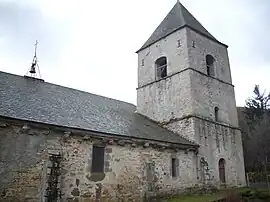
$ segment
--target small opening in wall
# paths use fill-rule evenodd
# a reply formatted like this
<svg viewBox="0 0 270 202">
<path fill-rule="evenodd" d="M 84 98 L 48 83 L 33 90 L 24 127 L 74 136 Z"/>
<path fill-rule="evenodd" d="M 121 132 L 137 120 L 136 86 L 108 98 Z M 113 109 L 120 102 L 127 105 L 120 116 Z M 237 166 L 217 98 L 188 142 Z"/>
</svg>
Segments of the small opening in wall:
<svg viewBox="0 0 270 202">
<path fill-rule="evenodd" d="M 176 177 L 177 175 L 177 159 L 176 158 L 172 158 L 171 160 L 172 166 L 172 177 Z"/>
<path fill-rule="evenodd" d="M 213 56 L 211 55 L 207 55 L 206 58 L 207 75 L 210 76 L 212 76 L 213 78 L 214 74 L 214 66 L 215 60 Z"/>
<path fill-rule="evenodd" d="M 215 109 L 215 121 L 219 121 L 219 108 L 217 107 L 215 107 L 214 111 Z"/>
<path fill-rule="evenodd" d="M 195 45 L 195 41 L 192 41 L 192 47 L 195 48 L 196 46 Z"/>
<path fill-rule="evenodd" d="M 105 149 L 104 146 L 101 146 L 93 145 L 92 156 L 92 173 L 99 173 L 104 172 L 104 153 Z"/>
<path fill-rule="evenodd" d="M 144 59 L 142 59 L 141 64 L 143 67 L 144 65 Z"/>
<path fill-rule="evenodd" d="M 177 46 L 178 48 L 181 47 L 181 40 L 179 40 L 181 39 L 177 40 Z"/>
</svg>

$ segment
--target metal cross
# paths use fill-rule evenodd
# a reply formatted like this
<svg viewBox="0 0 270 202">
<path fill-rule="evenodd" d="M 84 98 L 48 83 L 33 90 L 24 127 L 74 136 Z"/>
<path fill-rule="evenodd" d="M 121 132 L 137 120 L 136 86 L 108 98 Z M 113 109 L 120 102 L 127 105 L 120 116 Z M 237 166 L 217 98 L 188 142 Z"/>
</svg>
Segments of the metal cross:
<svg viewBox="0 0 270 202">
<path fill-rule="evenodd" d="M 36 54 L 38 42 L 36 39 L 35 48 L 35 56 L 36 58 Z"/>
</svg>

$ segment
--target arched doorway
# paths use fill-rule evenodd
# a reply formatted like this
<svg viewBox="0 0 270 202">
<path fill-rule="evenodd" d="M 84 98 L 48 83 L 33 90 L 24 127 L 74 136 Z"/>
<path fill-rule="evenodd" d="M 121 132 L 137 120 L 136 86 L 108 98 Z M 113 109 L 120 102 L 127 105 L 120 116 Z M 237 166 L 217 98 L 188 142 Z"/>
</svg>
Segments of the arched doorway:
<svg viewBox="0 0 270 202">
<path fill-rule="evenodd" d="M 221 185 L 225 185 L 226 183 L 225 168 L 225 160 L 222 158 L 221 158 L 218 163 L 219 167 L 219 176 Z"/>
</svg>

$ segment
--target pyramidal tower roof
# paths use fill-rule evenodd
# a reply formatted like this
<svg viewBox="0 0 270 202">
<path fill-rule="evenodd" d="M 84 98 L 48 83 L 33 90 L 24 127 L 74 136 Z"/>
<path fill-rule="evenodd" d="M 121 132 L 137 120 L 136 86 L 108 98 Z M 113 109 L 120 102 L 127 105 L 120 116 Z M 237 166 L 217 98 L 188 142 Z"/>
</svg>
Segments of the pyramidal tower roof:
<svg viewBox="0 0 270 202">
<path fill-rule="evenodd" d="M 212 36 L 186 8 L 178 1 L 177 2 L 171 10 L 149 38 L 144 44 L 137 52 L 151 45 L 161 39 L 178 30 L 184 27 L 188 27 L 198 32 L 208 38 L 220 43 L 219 41 Z"/>
</svg>

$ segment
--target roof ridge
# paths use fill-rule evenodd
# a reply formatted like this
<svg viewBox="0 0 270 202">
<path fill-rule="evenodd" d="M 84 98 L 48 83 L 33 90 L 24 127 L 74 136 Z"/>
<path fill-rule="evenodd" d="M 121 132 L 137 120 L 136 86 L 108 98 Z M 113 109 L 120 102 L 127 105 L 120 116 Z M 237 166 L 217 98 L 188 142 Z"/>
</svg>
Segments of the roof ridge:
<svg viewBox="0 0 270 202">
<path fill-rule="evenodd" d="M 100 97 L 116 101 L 128 104 L 133 106 L 135 107 L 137 106 L 133 104 L 128 102 L 116 99 L 109 97 L 104 96 L 102 95 L 96 94 L 82 90 L 70 87 L 69 87 L 62 85 L 49 82 L 47 82 L 43 80 L 38 79 L 34 79 L 31 81 L 40 81 L 44 83 L 60 87 L 68 89 L 77 91 L 82 93 L 89 94 L 91 95 Z M 23 76 L 16 74 L 11 73 L 2 71 L 0 71 L 0 75 L 1 73 L 6 74 L 8 74 L 14 76 L 16 76 L 22 78 L 24 77 L 26 79 L 28 78 Z"/>
<path fill-rule="evenodd" d="M 176 5 L 180 6 L 181 11 L 180 14 L 184 20 L 185 23 L 187 23 L 185 20 L 184 16 L 183 15 L 183 11 L 182 13 L 183 6 L 180 2 L 179 0 L 177 0 L 177 1 Z"/>
</svg>

